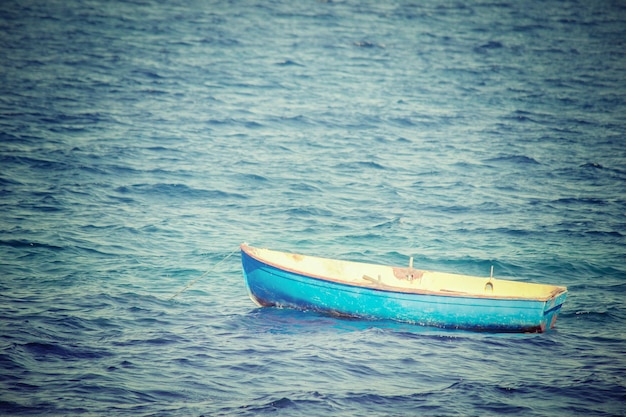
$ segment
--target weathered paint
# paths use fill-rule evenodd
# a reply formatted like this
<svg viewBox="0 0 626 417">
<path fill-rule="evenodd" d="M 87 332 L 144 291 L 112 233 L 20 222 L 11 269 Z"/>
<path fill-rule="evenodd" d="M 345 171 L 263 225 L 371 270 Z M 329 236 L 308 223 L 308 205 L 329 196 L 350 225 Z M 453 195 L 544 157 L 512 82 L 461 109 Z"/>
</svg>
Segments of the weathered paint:
<svg viewBox="0 0 626 417">
<path fill-rule="evenodd" d="M 388 319 L 436 327 L 497 331 L 522 332 L 541 332 L 553 326 L 559 311 L 567 295 L 566 287 L 562 287 L 416 270 L 412 268 L 403 268 L 328 259 L 255 248 L 243 244 L 241 248 L 243 272 L 251 299 L 260 306 L 274 306 L 319 311 L 333 314 L 371 319 Z M 489 291 L 486 284 L 493 285 Z"/>
</svg>

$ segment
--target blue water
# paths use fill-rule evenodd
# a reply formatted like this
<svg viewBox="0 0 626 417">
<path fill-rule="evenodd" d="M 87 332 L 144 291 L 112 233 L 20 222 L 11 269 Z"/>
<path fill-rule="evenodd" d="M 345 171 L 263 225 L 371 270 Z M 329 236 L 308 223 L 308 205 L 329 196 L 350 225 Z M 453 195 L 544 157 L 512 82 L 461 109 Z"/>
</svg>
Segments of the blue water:
<svg viewBox="0 0 626 417">
<path fill-rule="evenodd" d="M 573 416 L 626 416 L 626 5 L 620 1 L 355 1 L 176 1 L 4 0 L 0 12 L 0 415 L 310 416 Z M 384 322 L 346 320 L 305 312 L 256 308 L 246 295 L 238 252 L 230 256 L 243 241 L 259 246 L 344 259 L 403 265 L 414 255 L 416 267 L 486 276 L 493 264 L 496 277 L 569 286 L 569 296 L 553 332 L 525 336 L 448 331 Z"/>
</svg>

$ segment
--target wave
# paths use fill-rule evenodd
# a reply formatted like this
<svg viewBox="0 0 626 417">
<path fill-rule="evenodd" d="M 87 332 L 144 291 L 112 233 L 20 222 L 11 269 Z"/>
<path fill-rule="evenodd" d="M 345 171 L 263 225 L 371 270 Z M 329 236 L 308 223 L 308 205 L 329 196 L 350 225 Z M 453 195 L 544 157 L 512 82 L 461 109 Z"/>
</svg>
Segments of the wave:
<svg viewBox="0 0 626 417">
<path fill-rule="evenodd" d="M 286 60 L 278 62 L 277 61 L 276 65 L 281 66 L 296 66 L 300 67 L 305 66 L 295 61 L 289 60 Z"/>
<path fill-rule="evenodd" d="M 20 346 L 25 350 L 36 358 L 34 359 L 41 360 L 53 357 L 66 360 L 79 359 L 84 359 L 89 360 L 98 359 L 109 356 L 113 356 L 114 355 L 106 350 L 94 348 L 93 347 L 87 348 L 69 344 L 65 345 L 62 345 L 58 343 L 34 342 L 30 342 Z"/>
<path fill-rule="evenodd" d="M 289 218 L 296 218 L 319 219 L 332 217 L 334 213 L 332 211 L 318 207 L 308 206 L 309 207 L 302 206 L 300 207 L 294 207 L 285 209 L 280 212 L 285 215 Z"/>
<path fill-rule="evenodd" d="M 608 204 L 604 199 L 589 197 L 576 198 L 574 197 L 570 197 L 566 198 L 562 198 L 558 199 L 552 201 L 553 204 L 568 205 L 585 205 L 600 206 L 604 206 Z"/>
<path fill-rule="evenodd" d="M 599 169 L 601 170 L 606 168 L 605 167 L 598 163 L 592 162 L 588 162 L 590 163 L 586 163 L 579 166 L 582 168 L 586 168 Z"/>
<path fill-rule="evenodd" d="M 173 198 L 181 197 L 195 199 L 246 199 L 247 196 L 237 193 L 233 193 L 220 190 L 207 190 L 194 188 L 184 184 L 170 183 L 161 183 L 157 184 L 137 184 L 129 186 L 121 186 L 114 189 L 118 193 L 128 195 L 136 194 L 140 195 L 155 196 Z"/>
<path fill-rule="evenodd" d="M 237 174 L 238 177 L 245 183 L 251 182 L 258 183 L 263 183 L 268 181 L 268 178 L 262 175 L 257 174 L 243 173 L 241 174 Z"/>
<path fill-rule="evenodd" d="M 522 165 L 540 165 L 540 162 L 531 157 L 524 155 L 506 155 L 498 157 L 491 158 L 484 160 L 484 162 L 497 163 L 510 163 Z"/>
<path fill-rule="evenodd" d="M 385 45 L 381 43 L 374 42 L 366 40 L 361 40 L 363 41 L 355 41 L 352 45 L 362 48 L 379 48 L 384 49 Z"/>
<path fill-rule="evenodd" d="M 604 237 L 610 237 L 621 238 L 625 235 L 617 231 L 610 231 L 592 230 L 588 230 L 590 231 L 585 231 L 584 234 L 589 236 Z"/>
<path fill-rule="evenodd" d="M 481 45 L 474 48 L 474 52 L 481 54 L 486 54 L 490 52 L 491 51 L 504 48 L 504 44 L 498 41 L 489 41 L 486 43 Z"/>
<path fill-rule="evenodd" d="M 50 244 L 36 242 L 34 241 L 20 239 L 18 240 L 0 240 L 0 246 L 7 246 L 15 248 L 31 248 L 46 249 L 54 251 L 60 251 L 66 248 Z"/>
<path fill-rule="evenodd" d="M 37 169 L 49 172 L 52 171 L 58 171 L 67 170 L 71 165 L 61 161 L 46 159 L 42 157 L 24 156 L 17 156 L 5 155 L 0 157 L 0 162 L 5 166 L 10 164 L 19 165 L 25 165 L 31 168 Z"/>
<path fill-rule="evenodd" d="M 377 229 L 387 229 L 392 228 L 402 223 L 402 217 L 394 217 L 394 218 L 372 226 L 372 228 Z"/>
<path fill-rule="evenodd" d="M 368 169 L 384 170 L 387 168 L 382 165 L 372 161 L 357 161 L 355 162 L 349 162 L 337 164 L 335 168 L 343 169 L 356 170 L 360 170 L 365 168 Z"/>
<path fill-rule="evenodd" d="M 0 177 L 0 186 L 2 187 L 6 187 L 19 186 L 24 184 L 14 179 L 4 177 Z M 1 191 L 7 191 L 6 189 L 4 190 L 0 190 Z"/>
<path fill-rule="evenodd" d="M 514 391 L 522 393 L 526 390 L 522 386 L 500 383 L 482 384 L 480 388 L 462 379 L 456 381 L 440 384 L 431 388 L 400 394 L 379 393 L 387 390 L 384 386 L 380 391 L 373 387 L 361 392 L 355 390 L 342 392 L 338 390 L 329 394 L 317 391 L 283 392 L 273 396 L 263 396 L 252 400 L 245 405 L 219 410 L 226 415 L 230 413 L 241 415 L 264 415 L 268 413 L 287 413 L 294 416 L 337 414 L 337 410 L 366 409 L 374 414 L 387 415 L 391 409 L 394 415 L 410 415 L 433 414 L 438 415 L 457 414 L 472 403 L 464 403 L 466 396 L 489 398 L 482 410 L 499 414 L 512 413 L 527 413 L 531 411 L 531 407 L 518 404 L 512 404 L 505 399 Z M 412 391 L 408 388 L 399 391 Z M 450 401 L 455 397 L 458 401 Z"/>
</svg>

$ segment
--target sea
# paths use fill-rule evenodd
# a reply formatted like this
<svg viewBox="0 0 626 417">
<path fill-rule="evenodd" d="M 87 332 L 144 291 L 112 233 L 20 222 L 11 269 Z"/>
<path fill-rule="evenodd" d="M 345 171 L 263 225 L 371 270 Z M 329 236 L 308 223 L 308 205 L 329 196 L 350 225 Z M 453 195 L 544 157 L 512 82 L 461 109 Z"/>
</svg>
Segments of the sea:
<svg viewBox="0 0 626 417">
<path fill-rule="evenodd" d="M 0 8 L 0 416 L 626 416 L 626 2 L 619 0 L 440 0 L 231 0 L 4 0 Z M 309 311 L 257 307 L 248 297 L 242 273 L 240 244 L 339 259 L 407 266 L 411 256 L 419 269 L 485 276 L 494 268 L 494 278 L 568 286 L 568 297 L 553 330 L 540 334 L 510 334 L 446 330 L 395 322 L 339 318 Z"/>
</svg>

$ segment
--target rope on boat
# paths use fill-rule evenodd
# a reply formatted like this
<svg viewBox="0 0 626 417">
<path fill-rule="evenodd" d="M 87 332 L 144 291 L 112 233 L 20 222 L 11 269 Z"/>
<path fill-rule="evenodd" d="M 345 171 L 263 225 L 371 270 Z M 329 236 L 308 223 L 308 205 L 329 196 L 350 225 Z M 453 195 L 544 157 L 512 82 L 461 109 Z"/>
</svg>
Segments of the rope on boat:
<svg viewBox="0 0 626 417">
<path fill-rule="evenodd" d="M 196 282 L 205 277 L 210 273 L 214 271 L 217 267 L 223 263 L 237 252 L 240 250 L 238 245 L 236 248 L 220 261 L 218 262 L 211 268 L 199 277 L 191 281 L 184 287 L 168 299 L 168 301 L 172 300 L 195 284 Z"/>
</svg>

